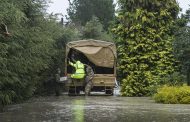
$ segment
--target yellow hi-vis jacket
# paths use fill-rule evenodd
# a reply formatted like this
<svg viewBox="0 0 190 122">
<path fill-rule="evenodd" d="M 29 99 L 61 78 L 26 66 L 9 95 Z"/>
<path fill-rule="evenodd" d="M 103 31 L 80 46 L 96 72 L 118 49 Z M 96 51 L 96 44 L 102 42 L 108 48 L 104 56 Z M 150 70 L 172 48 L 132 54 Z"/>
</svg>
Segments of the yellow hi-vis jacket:
<svg viewBox="0 0 190 122">
<path fill-rule="evenodd" d="M 84 68 L 84 64 L 79 61 L 78 61 L 74 64 L 71 62 L 69 62 L 70 65 L 74 67 L 75 67 L 75 71 L 76 69 L 75 74 L 73 74 L 72 73 L 71 78 L 77 79 L 81 79 L 84 78 L 85 74 Z"/>
</svg>

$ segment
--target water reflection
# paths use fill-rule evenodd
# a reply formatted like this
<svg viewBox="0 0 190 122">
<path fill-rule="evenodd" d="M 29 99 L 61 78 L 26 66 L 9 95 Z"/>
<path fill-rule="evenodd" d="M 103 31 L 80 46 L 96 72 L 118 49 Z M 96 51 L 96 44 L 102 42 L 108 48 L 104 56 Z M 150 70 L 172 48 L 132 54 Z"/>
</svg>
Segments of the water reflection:
<svg viewBox="0 0 190 122">
<path fill-rule="evenodd" d="M 85 101 L 83 100 L 75 100 L 73 101 L 72 102 L 72 109 L 73 117 L 71 117 L 75 120 L 72 122 L 84 122 L 84 105 Z"/>
<path fill-rule="evenodd" d="M 91 96 L 87 97 L 83 96 L 78 96 L 72 97 L 64 96 L 56 97 L 53 96 L 49 97 L 35 98 L 34 100 L 21 104 L 7 106 L 4 113 L 0 113 L 0 122 L 190 122 L 190 105 L 179 105 L 159 104 L 155 103 L 151 98 L 134 98 L 110 96 Z"/>
</svg>

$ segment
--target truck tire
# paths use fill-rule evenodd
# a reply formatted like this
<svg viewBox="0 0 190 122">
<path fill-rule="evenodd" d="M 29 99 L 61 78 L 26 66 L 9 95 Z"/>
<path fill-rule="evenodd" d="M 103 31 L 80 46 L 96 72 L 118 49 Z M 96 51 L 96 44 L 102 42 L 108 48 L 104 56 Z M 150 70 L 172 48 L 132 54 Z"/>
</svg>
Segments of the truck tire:
<svg viewBox="0 0 190 122">
<path fill-rule="evenodd" d="M 74 87 L 70 86 L 68 91 L 68 95 L 74 95 L 75 93 Z"/>
<path fill-rule="evenodd" d="M 106 95 L 113 95 L 113 91 L 114 90 L 110 89 L 105 91 Z"/>
<path fill-rule="evenodd" d="M 76 93 L 74 94 L 79 95 L 80 95 L 80 88 L 78 87 L 76 87 Z"/>
</svg>

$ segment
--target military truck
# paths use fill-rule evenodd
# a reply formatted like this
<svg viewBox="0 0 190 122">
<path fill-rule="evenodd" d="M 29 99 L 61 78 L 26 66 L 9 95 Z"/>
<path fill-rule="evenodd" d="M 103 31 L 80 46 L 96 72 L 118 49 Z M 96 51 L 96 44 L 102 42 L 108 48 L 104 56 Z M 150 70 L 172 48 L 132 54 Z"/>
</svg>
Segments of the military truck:
<svg viewBox="0 0 190 122">
<path fill-rule="evenodd" d="M 66 65 L 65 72 L 68 79 L 67 85 L 68 89 L 68 93 L 69 95 L 73 94 L 77 95 L 83 92 L 87 94 L 89 94 L 89 92 L 104 92 L 109 95 L 113 95 L 113 89 L 115 85 L 116 77 L 116 47 L 114 43 L 104 41 L 90 39 L 86 40 L 82 40 L 69 42 L 66 46 L 66 54 L 65 67 Z M 85 83 L 84 79 L 77 80 L 71 78 L 71 74 L 75 73 L 75 69 L 71 66 L 69 65 L 69 61 L 75 60 L 75 59 L 79 60 L 84 64 L 91 67 L 93 71 L 94 74 L 90 86 L 90 88 L 84 88 L 88 86 L 89 86 L 89 84 L 84 85 L 86 84 Z M 90 90 L 91 91 L 87 91 L 85 90 Z M 75 55 L 76 53 L 77 51 L 77 55 Z"/>
</svg>

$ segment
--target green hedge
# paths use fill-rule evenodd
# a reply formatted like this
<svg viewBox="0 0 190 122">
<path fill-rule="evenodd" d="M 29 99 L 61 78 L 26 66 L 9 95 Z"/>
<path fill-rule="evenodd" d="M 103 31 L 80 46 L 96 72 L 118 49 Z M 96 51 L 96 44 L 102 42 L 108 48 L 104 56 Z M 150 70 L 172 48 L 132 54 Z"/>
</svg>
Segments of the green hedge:
<svg viewBox="0 0 190 122">
<path fill-rule="evenodd" d="M 158 89 L 157 93 L 153 96 L 154 100 L 159 103 L 172 104 L 190 104 L 190 87 L 185 85 L 183 86 L 164 86 Z"/>
</svg>

